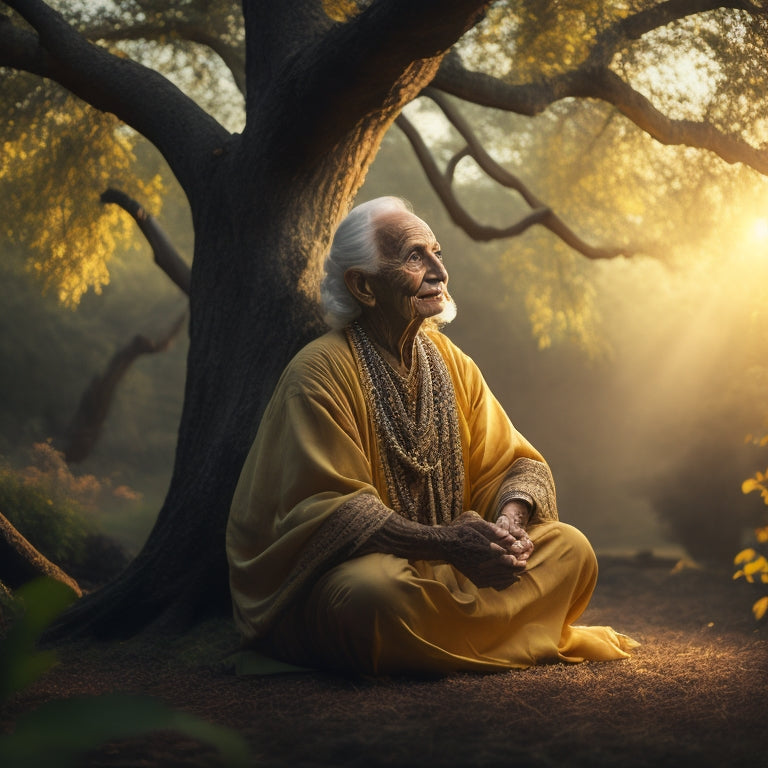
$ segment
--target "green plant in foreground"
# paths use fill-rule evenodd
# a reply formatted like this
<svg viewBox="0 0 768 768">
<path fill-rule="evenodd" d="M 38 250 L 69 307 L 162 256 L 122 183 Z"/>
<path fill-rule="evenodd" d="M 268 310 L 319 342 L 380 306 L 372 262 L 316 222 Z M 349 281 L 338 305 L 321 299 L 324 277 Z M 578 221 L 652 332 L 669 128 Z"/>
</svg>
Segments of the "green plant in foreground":
<svg viewBox="0 0 768 768">
<path fill-rule="evenodd" d="M 244 738 L 236 732 L 174 709 L 150 697 L 139 695 L 112 693 L 98 696 L 85 696 L 51 701 L 20 717 L 12 734 L 0 735 L 0 765 L 6 768 L 75 768 L 81 756 L 108 741 L 142 735 L 161 730 L 172 730 L 213 746 L 220 752 L 225 764 L 234 768 L 251 764 L 249 748 Z M 17 590 L 11 625 L 0 645 L 0 703 L 29 685 L 56 662 L 55 652 L 37 650 L 36 646 L 45 628 L 74 598 L 73 592 L 61 583 L 42 577 Z"/>
</svg>

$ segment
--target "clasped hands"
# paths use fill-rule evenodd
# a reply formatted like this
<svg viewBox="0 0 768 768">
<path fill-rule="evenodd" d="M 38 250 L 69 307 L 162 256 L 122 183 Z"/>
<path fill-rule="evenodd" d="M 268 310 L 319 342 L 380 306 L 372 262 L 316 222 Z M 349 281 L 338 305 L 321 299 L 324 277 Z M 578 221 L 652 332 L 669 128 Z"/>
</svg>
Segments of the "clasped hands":
<svg viewBox="0 0 768 768">
<path fill-rule="evenodd" d="M 516 581 L 525 569 L 534 546 L 523 526 L 528 517 L 527 505 L 517 502 L 511 502 L 504 507 L 495 523 L 488 522 L 473 511 L 464 512 L 446 528 L 451 540 L 449 561 L 479 587 L 492 587 L 498 590 L 504 589 Z"/>
</svg>

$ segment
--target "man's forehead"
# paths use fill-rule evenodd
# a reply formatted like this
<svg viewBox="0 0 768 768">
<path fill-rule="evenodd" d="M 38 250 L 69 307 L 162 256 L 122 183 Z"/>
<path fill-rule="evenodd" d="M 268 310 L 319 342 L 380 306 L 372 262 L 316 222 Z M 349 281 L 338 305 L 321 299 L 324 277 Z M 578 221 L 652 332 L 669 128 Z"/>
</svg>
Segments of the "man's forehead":
<svg viewBox="0 0 768 768">
<path fill-rule="evenodd" d="M 426 240 L 433 243 L 436 239 L 429 226 L 422 220 L 410 212 L 404 211 L 398 211 L 381 215 L 373 222 L 375 227 L 377 240 L 383 245 L 390 247 L 401 247 L 410 240 Z"/>
</svg>

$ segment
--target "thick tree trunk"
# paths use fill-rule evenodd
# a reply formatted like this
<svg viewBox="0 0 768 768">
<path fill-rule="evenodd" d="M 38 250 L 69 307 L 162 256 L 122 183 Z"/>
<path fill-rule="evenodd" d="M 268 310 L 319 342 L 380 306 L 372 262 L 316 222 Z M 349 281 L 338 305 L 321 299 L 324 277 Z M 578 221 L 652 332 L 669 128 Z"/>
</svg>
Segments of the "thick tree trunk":
<svg viewBox="0 0 768 768">
<path fill-rule="evenodd" d="M 385 132 L 400 111 L 434 77 L 444 52 L 476 18 L 479 0 L 456 1 L 437 18 L 439 3 L 429 0 L 376 4 L 353 25 L 333 26 L 311 1 L 296 3 L 255 2 L 244 5 L 249 58 L 246 130 L 214 148 L 203 142 L 201 156 L 183 163 L 185 191 L 190 201 L 195 232 L 195 252 L 190 285 L 190 338 L 185 395 L 173 474 L 165 503 L 144 548 L 119 579 L 77 603 L 52 634 L 88 633 L 103 637 L 127 636 L 148 626 L 174 630 L 213 610 L 230 610 L 224 538 L 229 505 L 244 461 L 271 393 L 287 361 L 305 342 L 320 333 L 316 291 L 320 267 L 335 228 L 353 200 Z M 265 45 L 270 48 L 267 62 L 258 58 Z"/>
<path fill-rule="evenodd" d="M 208 184 L 208 205 L 194 212 L 196 247 L 190 293 L 190 339 L 186 389 L 173 475 L 163 508 L 143 550 L 117 580 L 79 601 L 53 630 L 52 637 L 89 634 L 104 638 L 129 636 L 147 627 L 177 631 L 212 611 L 230 611 L 224 538 L 228 509 L 240 471 L 271 393 L 287 361 L 301 346 L 322 331 L 316 298 L 311 292 L 335 223 L 344 213 L 363 177 L 359 156 L 340 147 L 338 159 L 331 158 L 311 174 L 291 182 L 277 176 L 270 167 L 256 177 L 275 180 L 262 187 L 272 192 L 250 193 L 251 182 L 240 174 L 241 162 L 238 157 L 228 157 Z M 366 149 L 373 153 L 373 140 Z"/>
</svg>

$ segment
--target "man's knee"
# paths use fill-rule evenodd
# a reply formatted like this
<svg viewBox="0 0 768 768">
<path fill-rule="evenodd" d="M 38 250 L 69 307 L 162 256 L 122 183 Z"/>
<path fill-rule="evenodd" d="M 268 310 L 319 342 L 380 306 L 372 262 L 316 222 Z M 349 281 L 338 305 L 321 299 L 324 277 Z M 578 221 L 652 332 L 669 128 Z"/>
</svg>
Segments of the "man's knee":
<svg viewBox="0 0 768 768">
<path fill-rule="evenodd" d="M 529 532 L 536 548 L 542 552 L 549 550 L 544 561 L 549 557 L 567 558 L 580 568 L 588 571 L 597 570 L 597 559 L 593 548 L 586 536 L 578 529 L 571 525 L 558 521 L 552 521 L 531 527 Z"/>
<path fill-rule="evenodd" d="M 349 560 L 334 568 L 323 577 L 313 592 L 319 610 L 323 610 L 337 625 L 349 627 L 362 627 L 384 615 L 398 614 L 402 611 L 404 598 L 408 590 L 408 583 L 403 574 L 408 562 L 390 555 L 373 554 Z"/>
</svg>

